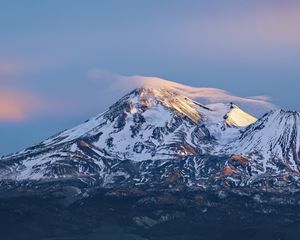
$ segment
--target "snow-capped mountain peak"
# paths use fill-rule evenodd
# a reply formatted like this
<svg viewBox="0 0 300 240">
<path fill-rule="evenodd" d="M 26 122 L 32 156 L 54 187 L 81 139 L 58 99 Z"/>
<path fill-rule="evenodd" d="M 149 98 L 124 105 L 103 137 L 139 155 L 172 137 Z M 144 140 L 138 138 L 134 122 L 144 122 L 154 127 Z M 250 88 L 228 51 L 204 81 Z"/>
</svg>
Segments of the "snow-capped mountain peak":
<svg viewBox="0 0 300 240">
<path fill-rule="evenodd" d="M 69 169 L 70 165 L 77 174 L 83 174 L 87 171 L 86 166 L 91 166 L 101 172 L 106 164 L 110 165 L 117 161 L 129 160 L 137 162 L 151 160 L 161 160 L 176 159 L 188 156 L 193 156 L 201 152 L 207 152 L 212 147 L 214 140 L 209 131 L 202 122 L 202 114 L 200 110 L 210 111 L 203 106 L 186 97 L 180 95 L 166 88 L 139 88 L 126 95 L 114 104 L 105 112 L 69 130 L 64 131 L 34 146 L 16 154 L 6 157 L 2 161 L 10 161 L 11 165 L 5 167 L 5 176 L 15 176 L 19 179 L 36 179 L 45 177 L 62 175 L 67 176 L 71 174 Z M 9 159 L 18 159 L 13 161 Z"/>
<path fill-rule="evenodd" d="M 174 90 L 163 87 L 158 88 L 150 87 L 142 87 L 133 91 L 138 95 L 138 101 L 142 106 L 150 108 L 158 103 L 174 111 L 179 114 L 188 118 L 192 121 L 196 123 L 200 120 L 200 114 L 197 110 L 197 104 L 192 100 L 175 92 Z"/>
<path fill-rule="evenodd" d="M 246 128 L 242 133 L 241 138 L 233 144 L 231 144 L 231 148 L 233 148 L 233 152 L 242 154 L 251 158 L 256 159 L 257 164 L 260 165 L 261 171 L 267 171 L 267 168 L 274 169 L 278 168 L 279 164 L 299 172 L 300 154 L 300 113 L 295 111 L 274 110 L 265 115 L 255 123 Z"/>
<path fill-rule="evenodd" d="M 225 121 L 228 126 L 235 127 L 245 127 L 257 121 L 257 119 L 249 114 L 240 109 L 238 106 L 233 103 L 231 103 L 230 110 L 225 116 Z"/>
<path fill-rule="evenodd" d="M 171 114 L 175 116 L 184 118 L 196 124 L 200 121 L 201 113 L 197 110 L 201 104 L 197 104 L 192 100 L 186 97 L 180 95 L 170 89 L 164 88 L 142 87 L 134 90 L 123 97 L 109 108 L 107 111 L 92 118 L 80 125 L 69 130 L 65 131 L 60 134 L 45 141 L 45 144 L 54 143 L 52 142 L 59 143 L 70 141 L 79 137 L 86 135 L 96 134 L 103 124 L 108 122 L 113 123 L 113 128 L 122 128 L 122 125 L 126 124 L 125 119 L 130 119 L 134 122 L 144 121 L 147 120 L 158 127 L 164 127 Z"/>
</svg>

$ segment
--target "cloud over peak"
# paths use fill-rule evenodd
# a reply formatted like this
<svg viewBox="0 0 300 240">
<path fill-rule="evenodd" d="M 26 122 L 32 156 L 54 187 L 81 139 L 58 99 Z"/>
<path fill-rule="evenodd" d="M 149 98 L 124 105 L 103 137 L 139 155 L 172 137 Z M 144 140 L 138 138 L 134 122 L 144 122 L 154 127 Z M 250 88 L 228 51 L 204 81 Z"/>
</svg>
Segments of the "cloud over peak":
<svg viewBox="0 0 300 240">
<path fill-rule="evenodd" d="M 266 96 L 242 97 L 236 96 L 224 90 L 216 88 L 208 88 L 194 87 L 172 81 L 163 79 L 156 77 L 132 76 L 125 76 L 114 74 L 108 74 L 110 73 L 99 69 L 97 72 L 100 73 L 97 78 L 95 74 L 93 77 L 94 80 L 98 78 L 103 85 L 103 80 L 107 85 L 107 87 L 113 96 L 122 92 L 123 94 L 135 88 L 144 86 L 149 87 L 161 87 L 170 88 L 179 93 L 193 99 L 197 100 L 203 104 L 222 103 L 228 103 L 233 102 L 243 108 L 250 113 L 258 117 L 262 115 L 266 112 L 276 107 L 270 102 L 268 97 Z M 93 71 L 96 72 L 95 68 Z"/>
</svg>

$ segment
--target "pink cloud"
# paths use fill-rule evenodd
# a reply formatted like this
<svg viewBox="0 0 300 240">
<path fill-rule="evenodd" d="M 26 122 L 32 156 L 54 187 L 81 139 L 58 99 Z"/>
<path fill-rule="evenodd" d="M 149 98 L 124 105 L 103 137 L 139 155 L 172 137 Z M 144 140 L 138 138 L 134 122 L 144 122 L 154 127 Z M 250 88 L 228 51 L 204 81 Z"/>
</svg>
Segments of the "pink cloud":
<svg viewBox="0 0 300 240">
<path fill-rule="evenodd" d="M 294 2 L 291 4 L 262 4 L 258 7 L 250 7 L 246 9 L 236 9 L 225 11 L 221 14 L 213 16 L 189 16 L 181 25 L 174 29 L 182 34 L 176 36 L 174 46 L 188 56 L 199 56 L 200 53 L 202 57 L 213 57 L 214 60 L 231 57 L 237 57 L 246 61 L 250 60 L 258 62 L 267 58 L 269 63 L 286 61 L 291 54 L 297 54 L 300 47 L 300 33 L 299 29 L 300 17 L 300 3 Z"/>
<path fill-rule="evenodd" d="M 231 43 L 237 46 L 261 46 L 269 48 L 275 48 L 284 46 L 293 47 L 300 47 L 300 33 L 299 29 L 300 15 L 300 4 L 295 4 L 297 5 L 278 6 L 266 8 L 254 9 L 242 15 L 234 16 L 228 19 L 223 19 L 224 21 L 215 23 L 215 27 L 219 28 L 223 34 L 223 40 L 226 43 Z"/>
<path fill-rule="evenodd" d="M 64 113 L 67 107 L 64 102 L 60 102 L 56 99 L 47 99 L 33 92 L 21 90 L 17 90 L 15 86 L 21 81 L 24 79 L 19 77 L 30 73 L 32 70 L 42 66 L 38 64 L 34 65 L 32 61 L 21 61 L 20 59 L 16 60 L 12 58 L 6 58 L 0 56 L 0 122 L 7 121 L 22 121 L 40 115 L 50 114 L 51 115 Z"/>
<path fill-rule="evenodd" d="M 267 8 L 260 10 L 255 14 L 247 16 L 247 18 L 243 21 L 250 27 L 252 27 L 251 31 L 254 33 L 254 37 L 258 38 L 266 44 L 274 44 L 277 46 L 285 45 L 294 46 L 300 46 L 300 33 L 299 29 L 300 15 L 300 4 L 299 3 L 292 5 L 282 5 L 275 7 L 271 8 Z"/>
<path fill-rule="evenodd" d="M 0 121 L 18 121 L 23 120 L 29 117 L 30 115 L 31 114 L 36 112 L 41 106 L 41 100 L 36 96 L 31 93 L 25 92 L 6 90 L 1 90 L 0 93 Z"/>
</svg>

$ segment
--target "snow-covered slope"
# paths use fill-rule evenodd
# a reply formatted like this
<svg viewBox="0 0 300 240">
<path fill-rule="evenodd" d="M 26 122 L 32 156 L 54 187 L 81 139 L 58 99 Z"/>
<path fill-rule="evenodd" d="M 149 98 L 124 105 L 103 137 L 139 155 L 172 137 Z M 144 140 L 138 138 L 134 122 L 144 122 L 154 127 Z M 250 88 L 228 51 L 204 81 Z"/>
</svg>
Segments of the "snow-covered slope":
<svg viewBox="0 0 300 240">
<path fill-rule="evenodd" d="M 141 164 L 146 168 L 150 168 L 150 162 L 157 161 L 157 162 L 166 161 L 181 163 L 181 159 L 190 159 L 193 168 L 199 169 L 202 155 L 215 155 L 225 144 L 239 136 L 241 127 L 252 123 L 256 119 L 232 104 L 214 104 L 205 106 L 166 88 L 143 87 L 135 90 L 123 97 L 105 112 L 72 129 L 64 131 L 34 146 L 12 155 L 2 158 L 0 166 L 0 178 L 14 178 L 19 180 L 30 179 L 91 176 L 102 176 L 105 182 L 113 176 L 129 177 L 117 167 L 123 162 L 130 161 L 134 164 Z M 112 169 L 116 169 L 113 175 Z"/>
<path fill-rule="evenodd" d="M 272 111 L 258 120 L 245 112 L 233 103 L 218 103 L 207 105 L 203 105 L 167 88 L 144 87 L 136 89 L 122 98 L 114 104 L 105 112 L 92 118 L 78 126 L 60 133 L 32 147 L 0 159 L 0 179 L 20 180 L 79 179 L 83 181 L 97 181 L 98 186 L 118 186 L 122 184 L 128 186 L 138 186 L 148 184 L 147 186 L 179 186 L 213 188 L 224 186 L 250 186 L 262 188 L 279 188 L 292 185 L 297 189 L 300 175 L 300 113 L 280 110 Z"/>
<path fill-rule="evenodd" d="M 265 115 L 255 123 L 244 130 L 238 140 L 230 144 L 229 148 L 232 153 L 238 154 L 242 154 L 248 158 L 252 164 L 259 172 L 263 172 L 284 169 L 289 169 L 299 172 L 300 156 L 300 113 L 292 111 L 276 110 Z"/>
<path fill-rule="evenodd" d="M 241 134 L 239 130 L 255 122 L 257 119 L 249 114 L 245 112 L 236 105 L 232 103 L 225 104 L 223 103 L 217 103 L 215 104 L 205 105 L 210 110 L 205 114 L 207 119 L 206 124 L 211 134 L 218 140 L 220 144 L 225 144 L 236 138 Z"/>
<path fill-rule="evenodd" d="M 72 129 L 63 132 L 21 152 L 3 158 L 0 167 L 0 178 L 34 179 L 64 176 L 95 174 L 100 174 L 108 167 L 120 161 L 127 160 L 137 161 L 174 159 L 210 151 L 215 140 L 203 123 L 205 118 L 201 111 L 211 111 L 200 104 L 167 89 L 139 88 L 125 96 L 113 105 L 105 112 Z"/>
<path fill-rule="evenodd" d="M 109 108 L 109 110 L 70 130 L 65 131 L 58 135 L 43 142 L 44 145 L 57 145 L 80 138 L 89 139 L 89 146 L 98 151 L 105 152 L 109 155 L 122 159 L 129 159 L 138 161 L 156 158 L 163 159 L 169 159 L 177 156 L 194 154 L 196 147 L 203 150 L 210 146 L 203 140 L 211 138 L 209 131 L 203 126 L 198 126 L 203 122 L 200 108 L 204 107 L 185 97 L 179 95 L 167 89 L 141 88 L 132 92 L 121 99 Z M 203 143 L 201 145 L 201 138 Z"/>
</svg>

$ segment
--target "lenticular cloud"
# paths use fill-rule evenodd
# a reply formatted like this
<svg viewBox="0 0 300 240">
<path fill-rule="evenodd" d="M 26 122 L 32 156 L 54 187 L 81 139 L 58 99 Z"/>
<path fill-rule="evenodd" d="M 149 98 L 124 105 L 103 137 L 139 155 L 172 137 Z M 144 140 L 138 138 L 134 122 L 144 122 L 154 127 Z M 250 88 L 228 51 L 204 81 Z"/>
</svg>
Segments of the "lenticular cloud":
<svg viewBox="0 0 300 240">
<path fill-rule="evenodd" d="M 171 81 L 155 77 L 133 76 L 122 76 L 114 74 L 111 74 L 111 81 L 115 83 L 114 92 L 116 88 L 128 91 L 131 89 L 144 86 L 161 87 L 170 88 L 177 92 L 190 98 L 194 99 L 203 104 L 224 103 L 228 103 L 232 102 L 244 109 L 244 110 L 257 117 L 260 117 L 264 114 L 272 109 L 278 108 L 276 106 L 269 102 L 269 98 L 265 96 L 243 97 L 236 96 L 224 90 L 216 88 L 208 88 L 194 87 Z M 108 74 L 106 71 L 105 77 L 108 78 Z"/>
</svg>

